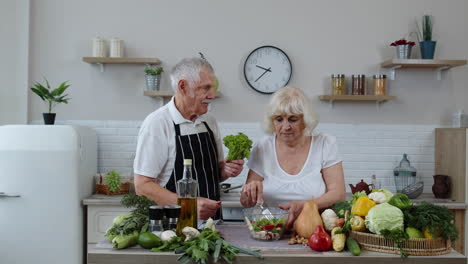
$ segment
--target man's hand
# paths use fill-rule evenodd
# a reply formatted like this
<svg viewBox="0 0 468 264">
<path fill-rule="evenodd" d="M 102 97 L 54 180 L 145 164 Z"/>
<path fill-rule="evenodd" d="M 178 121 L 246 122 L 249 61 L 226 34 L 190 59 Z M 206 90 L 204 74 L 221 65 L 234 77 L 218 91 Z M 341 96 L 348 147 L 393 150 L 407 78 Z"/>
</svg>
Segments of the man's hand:
<svg viewBox="0 0 468 264">
<path fill-rule="evenodd" d="M 239 175 L 242 171 L 243 170 L 244 160 L 234 160 L 228 161 L 226 160 L 224 165 L 223 170 L 222 176 L 225 176 L 222 178 L 226 179 L 230 177 L 235 177 Z"/>
<path fill-rule="evenodd" d="M 292 201 L 286 204 L 281 204 L 280 203 L 279 208 L 286 210 L 289 210 L 288 221 L 285 227 L 289 229 L 292 228 L 295 221 L 301 212 L 304 205 L 304 201 Z"/>
<path fill-rule="evenodd" d="M 221 206 L 221 201 L 216 201 L 212 200 L 202 197 L 198 197 L 197 200 L 197 208 L 198 218 L 203 220 L 207 220 L 210 216 L 211 217 L 215 216 L 216 212 Z"/>
<path fill-rule="evenodd" d="M 246 207 L 252 207 L 256 205 L 257 203 L 261 203 L 263 200 L 263 182 L 261 181 L 254 180 L 244 185 L 244 186 L 241 192 L 241 197 L 244 203 L 243 206 Z"/>
</svg>

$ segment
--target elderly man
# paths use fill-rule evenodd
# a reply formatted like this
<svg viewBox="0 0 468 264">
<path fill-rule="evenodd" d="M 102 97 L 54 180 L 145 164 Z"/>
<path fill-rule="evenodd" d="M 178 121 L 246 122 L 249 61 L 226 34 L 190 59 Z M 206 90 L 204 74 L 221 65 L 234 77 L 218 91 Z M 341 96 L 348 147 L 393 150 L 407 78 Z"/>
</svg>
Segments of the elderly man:
<svg viewBox="0 0 468 264">
<path fill-rule="evenodd" d="M 230 177 L 238 176 L 243 167 L 244 160 L 224 161 L 221 139 L 218 127 L 215 119 L 207 114 L 210 102 L 215 98 L 215 75 L 212 67 L 206 60 L 197 58 L 188 58 L 181 61 L 174 67 L 171 73 L 171 82 L 176 94 L 169 103 L 147 116 L 140 129 L 134 165 L 134 180 L 136 193 L 145 196 L 154 201 L 159 205 L 166 205 L 177 204 L 176 182 L 183 177 L 183 159 L 193 159 L 193 176 L 198 182 L 199 187 L 197 200 L 198 216 L 201 220 L 211 217 L 220 218 L 220 190 L 219 183 Z"/>
</svg>

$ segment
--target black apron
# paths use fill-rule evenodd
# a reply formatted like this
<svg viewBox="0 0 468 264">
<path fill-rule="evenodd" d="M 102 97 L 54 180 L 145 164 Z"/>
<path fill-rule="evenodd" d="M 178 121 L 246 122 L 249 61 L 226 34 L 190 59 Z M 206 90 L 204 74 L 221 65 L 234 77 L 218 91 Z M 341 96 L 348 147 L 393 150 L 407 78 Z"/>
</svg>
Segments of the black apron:
<svg viewBox="0 0 468 264">
<path fill-rule="evenodd" d="M 181 135 L 179 125 L 174 123 L 175 135 L 176 156 L 174 165 L 174 169 L 169 180 L 165 186 L 165 188 L 173 192 L 177 193 L 176 186 L 176 182 L 183 178 L 183 159 L 192 159 L 192 176 L 198 183 L 198 196 L 218 201 L 220 200 L 220 188 L 219 184 L 220 178 L 218 163 L 218 158 L 217 145 L 212 131 L 205 121 L 203 123 L 207 129 L 207 132 L 187 135 Z M 218 210 L 214 218 L 212 219 L 222 219 L 221 210 Z"/>
</svg>

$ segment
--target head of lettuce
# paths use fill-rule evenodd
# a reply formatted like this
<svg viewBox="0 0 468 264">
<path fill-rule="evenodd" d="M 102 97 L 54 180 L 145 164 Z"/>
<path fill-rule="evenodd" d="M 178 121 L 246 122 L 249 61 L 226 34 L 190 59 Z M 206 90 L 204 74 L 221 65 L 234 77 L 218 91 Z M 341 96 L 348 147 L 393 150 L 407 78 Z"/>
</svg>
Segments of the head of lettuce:
<svg viewBox="0 0 468 264">
<path fill-rule="evenodd" d="M 373 233 L 380 235 L 382 230 L 399 230 L 403 231 L 404 225 L 404 219 L 403 212 L 398 208 L 394 206 L 387 203 L 383 203 L 375 206 L 370 209 L 365 219 L 365 224 L 368 230 Z"/>
</svg>

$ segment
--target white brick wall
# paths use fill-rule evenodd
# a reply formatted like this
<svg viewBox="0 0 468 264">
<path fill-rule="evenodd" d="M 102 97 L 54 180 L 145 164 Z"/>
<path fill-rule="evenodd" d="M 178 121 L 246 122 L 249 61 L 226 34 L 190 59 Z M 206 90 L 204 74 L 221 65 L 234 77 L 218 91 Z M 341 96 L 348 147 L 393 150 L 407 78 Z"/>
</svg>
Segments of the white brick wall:
<svg viewBox="0 0 468 264">
<path fill-rule="evenodd" d="M 376 175 L 382 186 L 394 191 L 393 168 L 399 165 L 403 153 L 407 153 L 412 166 L 417 169 L 418 176 L 423 180 L 425 185 L 424 192 L 431 192 L 431 187 L 433 183 L 432 175 L 434 174 L 434 128 L 439 126 L 423 125 L 390 125 L 368 124 L 363 125 L 349 124 L 319 124 L 317 130 L 336 136 L 343 161 L 346 185 L 355 184 L 363 179 L 370 184 L 371 174 Z M 98 135 L 98 172 L 105 173 L 113 169 L 124 175 L 131 175 L 136 146 L 138 131 L 142 121 L 76 121 L 59 121 L 58 124 L 86 125 L 94 128 Z M 256 123 L 233 123 L 219 122 L 222 136 L 243 132 L 255 141 L 264 136 L 261 125 Z M 235 185 L 244 183 L 247 169 L 238 177 L 227 181 Z M 33 123 L 42 123 L 42 121 L 37 121 Z"/>
</svg>

